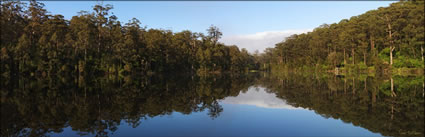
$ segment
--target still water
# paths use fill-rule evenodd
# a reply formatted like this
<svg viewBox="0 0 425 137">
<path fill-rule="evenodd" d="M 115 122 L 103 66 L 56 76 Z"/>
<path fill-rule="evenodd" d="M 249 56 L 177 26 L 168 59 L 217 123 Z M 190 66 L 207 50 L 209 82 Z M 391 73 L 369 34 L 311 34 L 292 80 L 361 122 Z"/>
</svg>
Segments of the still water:
<svg viewBox="0 0 425 137">
<path fill-rule="evenodd" d="M 424 136 L 424 76 L 337 76 L 326 74 L 299 75 L 295 74 L 272 75 L 265 73 L 251 73 L 249 74 L 226 74 L 209 76 L 173 75 L 111 77 L 87 77 L 23 78 L 10 78 L 1 82 L 1 136 Z"/>
</svg>

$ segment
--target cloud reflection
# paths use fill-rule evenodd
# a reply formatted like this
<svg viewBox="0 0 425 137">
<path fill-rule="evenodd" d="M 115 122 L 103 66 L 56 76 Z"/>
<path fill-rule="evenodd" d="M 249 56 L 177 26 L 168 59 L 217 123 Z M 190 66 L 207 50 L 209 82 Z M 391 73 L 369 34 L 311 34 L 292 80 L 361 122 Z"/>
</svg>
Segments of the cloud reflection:
<svg viewBox="0 0 425 137">
<path fill-rule="evenodd" d="M 296 108 L 286 103 L 286 101 L 282 99 L 276 97 L 276 95 L 272 93 L 267 93 L 264 88 L 260 87 L 256 88 L 252 87 L 248 89 L 248 91 L 244 93 L 240 93 L 238 96 L 234 97 L 227 97 L 223 100 L 220 102 L 227 104 L 235 104 L 248 105 L 252 105 L 258 107 L 264 108 L 283 109 L 302 109 L 300 108 Z"/>
</svg>

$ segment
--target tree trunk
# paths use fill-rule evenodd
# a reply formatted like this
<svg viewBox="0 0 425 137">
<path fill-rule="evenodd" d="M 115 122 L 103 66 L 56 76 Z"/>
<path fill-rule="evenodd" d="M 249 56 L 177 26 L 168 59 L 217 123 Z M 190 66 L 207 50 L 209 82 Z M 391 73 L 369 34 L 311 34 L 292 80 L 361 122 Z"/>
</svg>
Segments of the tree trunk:
<svg viewBox="0 0 425 137">
<path fill-rule="evenodd" d="M 391 80 L 391 95 L 392 97 L 396 97 L 397 96 L 395 92 L 394 91 L 394 85 L 393 78 L 389 79 Z"/>
<path fill-rule="evenodd" d="M 279 57 L 279 64 L 282 64 L 283 60 L 283 56 L 281 54 Z"/>
<path fill-rule="evenodd" d="M 388 30 L 389 37 L 390 43 L 390 64 L 392 67 L 393 61 L 393 55 L 392 53 L 395 48 L 393 44 L 394 44 L 394 42 L 392 38 L 392 27 L 389 19 L 387 15 L 384 17 L 386 17 Z"/>
<path fill-rule="evenodd" d="M 394 104 L 391 104 L 391 120 L 393 120 L 394 116 Z M 390 126 L 391 126 L 391 125 L 390 124 Z"/>
<path fill-rule="evenodd" d="M 393 53 L 394 47 L 392 46 L 390 46 L 390 63 L 391 67 L 393 63 Z"/>
</svg>

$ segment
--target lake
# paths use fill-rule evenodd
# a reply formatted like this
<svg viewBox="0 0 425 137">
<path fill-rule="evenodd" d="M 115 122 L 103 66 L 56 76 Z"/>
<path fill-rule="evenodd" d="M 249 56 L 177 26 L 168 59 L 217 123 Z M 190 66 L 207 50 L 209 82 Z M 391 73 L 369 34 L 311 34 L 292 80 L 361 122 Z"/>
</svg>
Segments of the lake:
<svg viewBox="0 0 425 137">
<path fill-rule="evenodd" d="M 325 74 L 274 74 L 258 72 L 245 74 L 226 74 L 203 76 L 199 76 L 187 74 L 171 75 L 139 76 L 74 77 L 66 76 L 60 76 L 53 78 L 30 77 L 2 78 L 1 83 L 1 136 L 182 136 L 424 136 L 424 76 L 397 76 L 357 75 L 349 76 Z"/>
</svg>

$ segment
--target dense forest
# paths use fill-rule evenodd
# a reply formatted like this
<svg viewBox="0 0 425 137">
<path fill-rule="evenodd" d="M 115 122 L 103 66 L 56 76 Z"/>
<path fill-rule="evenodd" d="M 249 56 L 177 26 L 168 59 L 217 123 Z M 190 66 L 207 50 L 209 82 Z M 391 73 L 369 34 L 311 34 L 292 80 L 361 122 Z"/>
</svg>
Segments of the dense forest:
<svg viewBox="0 0 425 137">
<path fill-rule="evenodd" d="M 68 21 L 61 15 L 51 15 L 44 7 L 43 3 L 32 1 L 25 3 L 17 1 L 6 1 L 1 4 L 0 24 L 1 28 L 1 74 L 6 75 L 14 74 L 31 75 L 72 74 L 125 74 L 156 72 L 199 72 L 244 71 L 255 67 L 254 57 L 248 53 L 246 49 L 239 49 L 236 45 L 228 46 L 218 42 L 223 33 L 213 25 L 207 29 L 207 34 L 184 31 L 175 33 L 169 30 L 155 29 L 149 29 L 141 26 L 141 22 L 134 18 L 127 23 L 123 24 L 111 13 L 112 5 L 95 5 L 92 12 L 82 11 Z"/>
<path fill-rule="evenodd" d="M 350 72 L 385 72 L 403 69 L 417 73 L 423 73 L 424 63 L 424 1 L 402 1 L 393 3 L 388 7 L 382 7 L 348 19 L 343 19 L 339 23 L 323 24 L 311 32 L 293 35 L 284 39 L 273 48 L 268 48 L 262 53 L 251 54 L 245 49 L 240 49 L 234 45 L 228 45 L 218 42 L 222 35 L 218 27 L 211 25 L 206 34 L 188 31 L 176 32 L 160 29 L 148 29 L 142 26 L 140 21 L 134 18 L 123 24 L 112 13 L 113 5 L 93 5 L 93 11 L 82 11 L 68 21 L 61 15 L 53 15 L 44 9 L 44 4 L 34 1 L 27 2 L 11 1 L 6 1 L 1 4 L 0 24 L 1 30 L 0 73 L 4 76 L 18 75 L 29 75 L 74 74 L 82 75 L 89 74 L 127 74 L 161 72 L 191 72 L 195 73 L 231 71 L 236 72 L 244 72 L 251 70 L 311 69 L 320 70 Z"/>
<path fill-rule="evenodd" d="M 266 49 L 264 54 L 258 59 L 264 62 L 264 67 L 273 66 L 283 68 L 315 68 L 331 70 L 336 67 L 348 70 L 372 70 L 380 71 L 392 68 L 420 68 L 416 70 L 423 70 L 424 66 L 424 1 L 401 1 L 393 3 L 388 7 L 381 7 L 376 10 L 372 10 L 358 16 L 354 16 L 349 19 L 343 19 L 338 23 L 328 24 L 324 24 L 315 29 L 311 32 L 287 37 L 284 41 L 279 43 L 273 48 Z"/>
<path fill-rule="evenodd" d="M 324 117 L 338 119 L 386 136 L 420 136 L 424 135 L 424 63 L 424 1 L 402 1 L 332 24 L 324 24 L 308 33 L 293 35 L 261 53 L 250 53 L 245 49 L 240 49 L 235 45 L 226 45 L 218 41 L 222 35 L 220 29 L 212 25 L 206 29 L 206 34 L 191 31 L 173 32 L 169 30 L 146 28 L 139 20 L 134 18 L 126 23 L 120 22 L 112 12 L 113 5 L 94 5 L 92 11 L 82 11 L 68 20 L 61 15 L 50 14 L 41 3 L 32 0 L 28 2 L 10 1 L 1 1 L 0 22 L 0 94 L 1 123 L 0 136 L 46 136 L 52 133 L 61 133 L 68 127 L 82 135 L 108 136 L 118 130 L 119 125 L 126 124 L 136 127 L 155 117 L 171 115 L 174 111 L 187 115 L 193 113 L 206 111 L 211 118 L 217 118 L 225 111 L 218 101 L 231 96 L 236 96 L 252 87 L 263 87 L 290 105 L 311 110 Z M 336 75 L 325 73 L 292 73 L 290 70 L 317 70 L 351 72 L 366 72 L 369 74 L 349 75 Z M 368 72 L 392 72 L 400 70 L 414 71 L 415 76 L 373 75 Z M 227 72 L 237 72 L 217 75 L 186 75 L 180 72 L 203 74 Z M 269 72 L 238 74 L 250 70 L 273 71 Z M 156 75 L 130 75 L 133 74 L 155 74 Z"/>
</svg>

